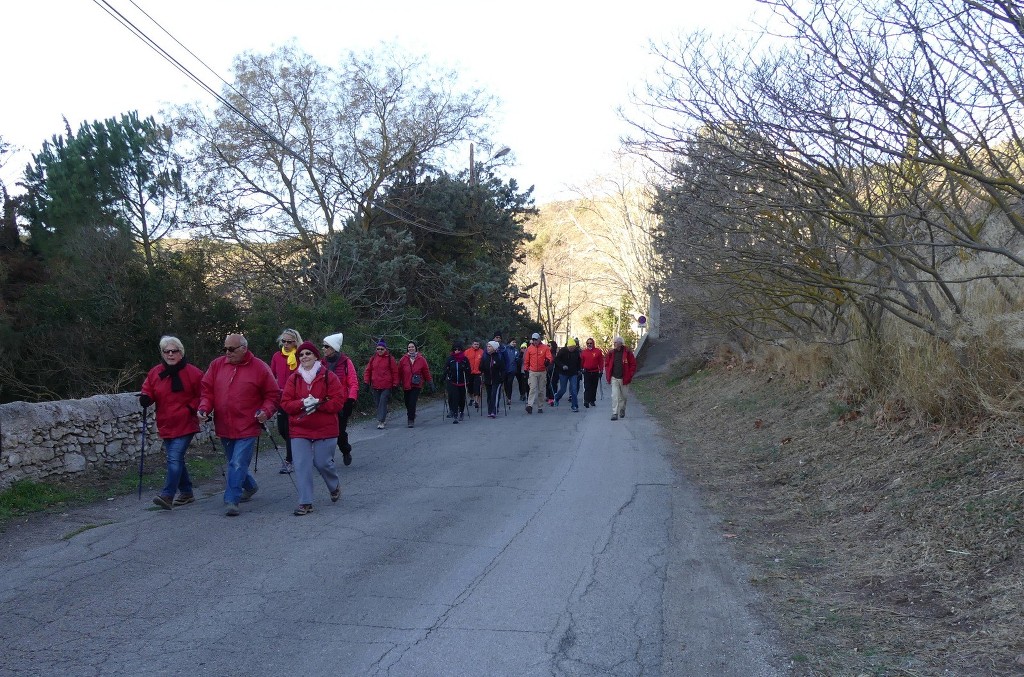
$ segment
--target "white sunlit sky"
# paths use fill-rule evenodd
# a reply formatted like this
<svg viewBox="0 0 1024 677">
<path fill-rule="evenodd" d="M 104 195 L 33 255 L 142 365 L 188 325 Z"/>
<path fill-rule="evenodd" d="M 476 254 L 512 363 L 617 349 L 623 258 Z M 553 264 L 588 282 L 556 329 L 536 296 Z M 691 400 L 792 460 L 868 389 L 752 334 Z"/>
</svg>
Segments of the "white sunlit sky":
<svg viewBox="0 0 1024 677">
<path fill-rule="evenodd" d="M 411 53 L 425 55 L 431 63 L 455 69 L 466 85 L 481 86 L 499 99 L 491 135 L 495 148 L 510 146 L 514 163 L 506 172 L 524 187 L 535 184 L 538 203 L 563 198 L 611 165 L 611 156 L 626 128 L 616 111 L 658 66 L 649 54 L 649 41 L 661 42 L 698 29 L 723 34 L 746 32 L 764 10 L 753 0 L 634 0 L 622 4 L 566 0 L 523 0 L 505 3 L 435 0 L 431 2 L 351 2 L 347 0 L 173 0 L 23 0 L 0 9 L 5 34 L 0 41 L 0 61 L 3 65 L 5 102 L 0 113 L 0 137 L 18 150 L 3 166 L 0 176 L 12 193 L 26 163 L 52 135 L 63 133 L 65 116 L 75 131 L 82 122 L 115 117 L 132 110 L 155 116 L 165 104 L 197 100 L 214 105 L 210 97 L 116 21 L 102 8 L 106 5 L 118 10 L 217 90 L 219 76 L 228 79 L 232 57 L 246 50 L 265 52 L 292 40 L 323 63 L 335 65 L 350 50 L 361 51 L 384 42 L 396 43 Z M 174 43 L 175 38 L 215 71 L 213 75 Z M 167 33 L 144 16 L 140 9 L 157 21 Z"/>
</svg>

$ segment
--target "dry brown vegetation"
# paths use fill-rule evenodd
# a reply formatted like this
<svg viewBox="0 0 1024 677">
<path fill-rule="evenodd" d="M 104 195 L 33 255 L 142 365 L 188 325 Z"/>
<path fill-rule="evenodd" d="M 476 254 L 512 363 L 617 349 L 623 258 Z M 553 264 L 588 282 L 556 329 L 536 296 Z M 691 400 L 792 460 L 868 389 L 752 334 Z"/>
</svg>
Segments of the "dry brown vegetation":
<svg viewBox="0 0 1024 677">
<path fill-rule="evenodd" d="M 701 370 L 684 377 L 679 368 L 637 382 L 639 394 L 676 443 L 681 472 L 699 487 L 708 506 L 722 516 L 737 555 L 749 565 L 754 586 L 763 594 L 765 613 L 776 623 L 787 643 L 797 675 L 1015 675 L 1024 673 L 1024 581 L 1021 577 L 1024 510 L 1024 427 L 1007 419 L 977 418 L 954 429 L 904 418 L 899 405 L 879 403 L 872 408 L 838 382 L 785 372 L 774 366 L 746 364 L 724 351 Z"/>
</svg>

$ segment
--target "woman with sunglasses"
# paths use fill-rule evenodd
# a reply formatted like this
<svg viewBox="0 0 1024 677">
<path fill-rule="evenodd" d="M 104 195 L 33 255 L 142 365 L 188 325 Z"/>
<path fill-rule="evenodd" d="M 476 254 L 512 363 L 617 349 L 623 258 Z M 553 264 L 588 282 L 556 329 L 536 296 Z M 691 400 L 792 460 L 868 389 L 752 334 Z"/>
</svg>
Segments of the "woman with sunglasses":
<svg viewBox="0 0 1024 677">
<path fill-rule="evenodd" d="M 294 468 L 300 503 L 292 513 L 298 517 L 313 512 L 313 467 L 317 470 L 326 483 L 332 503 L 340 499 L 341 487 L 334 460 L 334 454 L 339 432 L 338 415 L 346 400 L 339 377 L 320 362 L 321 354 L 312 342 L 306 341 L 297 347 L 299 365 L 286 382 L 280 406 L 289 416 Z"/>
<path fill-rule="evenodd" d="M 171 336 L 162 336 L 159 342 L 162 363 L 150 369 L 142 385 L 139 400 L 143 410 L 155 403 L 157 431 L 162 440 L 166 456 L 166 477 L 164 487 L 153 500 L 155 504 L 166 510 L 192 503 L 194 499 L 192 483 L 184 458 L 193 437 L 200 429 L 197 413 L 201 391 L 202 371 L 185 360 L 184 346 L 178 338 Z"/>
<path fill-rule="evenodd" d="M 280 349 L 272 355 L 269 365 L 277 381 L 282 392 L 286 381 L 298 366 L 297 346 L 304 341 L 298 331 L 287 327 L 276 339 Z M 290 438 L 287 415 L 282 412 L 277 417 L 277 424 L 278 432 L 285 441 L 286 456 L 278 473 L 287 474 L 292 472 L 292 449 Z"/>
<path fill-rule="evenodd" d="M 604 369 L 604 352 L 595 346 L 594 338 L 587 338 L 586 347 L 581 354 L 581 358 L 584 377 L 584 408 L 595 406 L 600 377 Z"/>
<path fill-rule="evenodd" d="M 381 340 L 376 343 L 375 351 L 364 371 L 363 380 L 371 390 L 377 410 L 378 429 L 384 429 L 388 411 L 391 389 L 398 386 L 400 382 L 400 376 L 397 362 L 388 350 L 385 342 Z"/>
</svg>

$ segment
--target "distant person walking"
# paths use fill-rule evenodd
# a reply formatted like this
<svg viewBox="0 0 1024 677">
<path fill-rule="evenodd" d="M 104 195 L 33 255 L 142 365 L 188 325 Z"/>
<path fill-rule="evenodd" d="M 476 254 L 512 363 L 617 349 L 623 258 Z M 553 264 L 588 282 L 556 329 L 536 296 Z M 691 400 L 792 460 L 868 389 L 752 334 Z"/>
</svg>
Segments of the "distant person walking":
<svg viewBox="0 0 1024 677">
<path fill-rule="evenodd" d="M 567 345 L 562 347 L 555 356 L 554 363 L 554 372 L 558 375 L 559 387 L 554 399 L 556 408 L 560 401 L 568 389 L 572 412 L 578 412 L 578 392 L 579 376 L 582 366 L 578 339 L 567 340 Z"/>
<path fill-rule="evenodd" d="M 604 369 L 604 352 L 595 346 L 594 338 L 587 338 L 586 347 L 581 353 L 581 361 L 583 370 L 584 388 L 584 407 L 596 406 L 596 399 L 601 373 Z"/>
<path fill-rule="evenodd" d="M 471 346 L 463 351 L 470 368 L 470 374 L 468 382 L 468 392 L 474 407 L 479 408 L 481 400 L 481 385 L 482 381 L 481 362 L 484 352 L 480 345 L 480 340 L 473 340 Z"/>
<path fill-rule="evenodd" d="M 185 461 L 185 455 L 191 441 L 200 428 L 197 414 L 201 393 L 202 370 L 186 361 L 184 345 L 177 337 L 163 336 L 159 341 L 161 363 L 150 370 L 142 384 L 139 401 L 143 409 L 155 404 L 157 432 L 162 440 L 166 456 L 166 478 L 163 488 L 152 502 L 166 510 L 192 503 L 194 499 L 192 482 Z"/>
<path fill-rule="evenodd" d="M 525 340 L 519 347 L 517 358 L 515 375 L 518 387 L 518 391 L 521 402 L 526 402 L 528 394 L 529 388 L 528 376 L 523 367 L 523 361 L 528 344 Z"/>
<path fill-rule="evenodd" d="M 529 391 L 526 408 L 526 414 L 532 414 L 535 406 L 538 414 L 543 413 L 543 407 L 547 383 L 547 371 L 552 362 L 552 358 L 549 348 L 540 341 L 539 333 L 533 333 L 531 339 L 530 344 L 524 352 L 523 363 L 523 370 L 527 373 L 529 384 Z"/>
<path fill-rule="evenodd" d="M 239 516 L 239 503 L 250 500 L 258 490 L 257 482 L 249 470 L 255 443 L 266 421 L 276 412 L 279 405 L 280 391 L 278 384 L 268 365 L 249 351 L 246 339 L 242 334 L 232 333 L 225 337 L 223 349 L 224 355 L 213 360 L 202 379 L 198 418 L 203 422 L 214 416 L 216 434 L 220 437 L 229 466 L 224 497 L 227 516 Z"/>
<path fill-rule="evenodd" d="M 625 417 L 625 410 L 628 393 L 627 389 L 636 371 L 636 363 L 634 354 L 629 348 L 625 347 L 623 337 L 615 336 L 613 340 L 613 347 L 605 357 L 605 373 L 606 381 L 611 384 L 611 395 L 613 412 L 610 420 L 614 421 Z"/>
<path fill-rule="evenodd" d="M 300 364 L 287 380 L 282 396 L 281 407 L 290 417 L 290 428 L 293 445 L 293 458 L 299 502 L 292 514 L 302 516 L 313 512 L 313 468 L 317 470 L 327 485 L 332 503 L 338 501 L 341 493 L 341 487 L 334 460 L 338 434 L 338 414 L 343 407 L 346 399 L 340 379 L 320 361 L 321 355 L 313 343 L 306 341 L 298 346 L 297 351 Z"/>
<path fill-rule="evenodd" d="M 554 406 L 554 397 L 557 390 L 558 378 L 555 372 L 554 358 L 558 351 L 558 343 L 553 339 L 548 342 L 548 346 L 551 357 L 551 361 L 548 364 L 546 385 L 545 392 L 549 406 Z"/>
<path fill-rule="evenodd" d="M 279 350 L 273 354 L 269 363 L 270 368 L 279 384 L 279 388 L 282 392 L 288 378 L 298 366 L 297 347 L 303 340 L 298 331 L 294 329 L 288 328 L 283 330 L 277 339 Z M 278 431 L 285 442 L 286 455 L 279 472 L 285 474 L 292 472 L 292 448 L 288 425 L 288 415 L 283 412 L 279 412 L 276 419 Z"/>
<path fill-rule="evenodd" d="M 370 359 L 364 371 L 363 380 L 371 390 L 376 407 L 377 429 L 384 429 L 388 413 L 391 389 L 399 385 L 399 375 L 398 364 L 388 350 L 385 342 L 381 339 L 376 345 L 374 354 Z"/>
<path fill-rule="evenodd" d="M 339 431 L 337 444 L 343 455 L 343 462 L 346 467 L 352 463 L 352 447 L 349 441 L 347 430 L 347 426 L 358 397 L 359 385 L 359 376 L 351 359 L 342 351 L 343 343 L 343 334 L 339 332 L 325 337 L 322 346 L 323 362 L 327 368 L 337 375 L 342 385 L 342 392 L 345 399 L 342 409 L 338 414 Z"/>
<path fill-rule="evenodd" d="M 505 357 L 500 351 L 501 345 L 497 340 L 488 341 L 481 363 L 481 371 L 487 394 L 487 414 L 489 418 L 495 418 L 497 414 L 499 397 L 504 385 L 504 380 L 506 369 Z"/>
<path fill-rule="evenodd" d="M 467 402 L 467 387 L 470 375 L 470 366 L 463 350 L 463 343 L 457 341 L 453 344 L 451 353 L 446 361 L 444 374 L 450 413 L 455 425 L 464 419 L 464 415 Z"/>
<path fill-rule="evenodd" d="M 399 362 L 400 381 L 404 392 L 404 400 L 407 411 L 407 428 L 413 428 L 415 422 L 418 397 L 424 387 L 433 390 L 433 384 L 429 366 L 425 358 L 419 351 L 415 343 L 411 341 L 407 344 L 407 352 Z"/>
</svg>

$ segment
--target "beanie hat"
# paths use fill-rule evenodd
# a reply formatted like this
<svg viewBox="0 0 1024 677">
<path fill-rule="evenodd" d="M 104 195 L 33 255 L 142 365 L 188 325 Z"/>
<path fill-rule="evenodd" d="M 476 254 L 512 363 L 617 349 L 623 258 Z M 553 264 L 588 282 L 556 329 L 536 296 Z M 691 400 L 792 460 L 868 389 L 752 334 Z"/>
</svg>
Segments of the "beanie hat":
<svg viewBox="0 0 1024 677">
<path fill-rule="evenodd" d="M 526 342 L 522 342 L 521 346 L 520 347 L 521 349 L 525 349 L 529 346 L 528 345 Z"/>
<path fill-rule="evenodd" d="M 317 359 L 321 359 L 321 353 L 313 343 L 307 340 L 300 344 L 297 349 L 296 354 L 300 353 L 305 350 L 310 350 Z"/>
<path fill-rule="evenodd" d="M 452 350 L 455 351 L 462 351 L 464 347 L 464 344 L 460 341 L 456 341 L 453 343 Z"/>
<path fill-rule="evenodd" d="M 339 332 L 326 337 L 323 339 L 323 343 L 328 345 L 336 351 L 340 353 L 343 343 L 343 334 Z"/>
<path fill-rule="evenodd" d="M 499 350 L 500 346 L 499 342 L 495 341 L 491 340 L 493 341 L 489 341 L 487 345 L 494 348 L 495 351 Z"/>
<path fill-rule="evenodd" d="M 376 347 L 382 347 L 386 348 L 387 346 L 386 342 L 382 339 L 376 343 Z"/>
<path fill-rule="evenodd" d="M 497 339 L 502 338 L 503 338 L 502 334 L 500 331 L 496 331 L 495 333 L 494 331 L 493 338 Z"/>
</svg>

